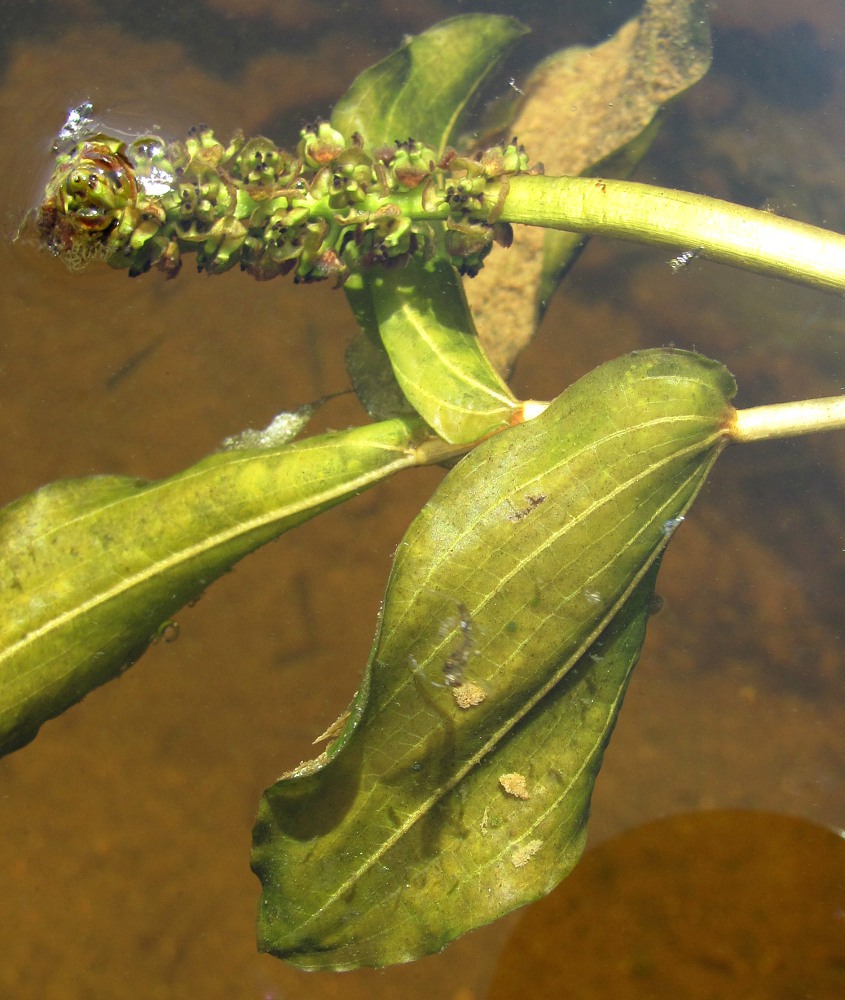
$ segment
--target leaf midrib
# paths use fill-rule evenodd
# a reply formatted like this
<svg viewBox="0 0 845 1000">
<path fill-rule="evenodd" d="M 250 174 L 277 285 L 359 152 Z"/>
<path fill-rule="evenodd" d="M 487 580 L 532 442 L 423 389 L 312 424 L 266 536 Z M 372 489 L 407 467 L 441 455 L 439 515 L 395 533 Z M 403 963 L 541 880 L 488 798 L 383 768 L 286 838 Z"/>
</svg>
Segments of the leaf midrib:
<svg viewBox="0 0 845 1000">
<path fill-rule="evenodd" d="M 584 655 L 622 606 L 668 542 L 667 538 L 660 542 L 628 586 L 577 648 L 551 676 L 549 680 L 494 732 L 485 743 L 468 758 L 465 766 L 420 804 L 368 858 L 365 862 L 342 883 L 321 904 L 317 911 L 296 926 L 300 935 L 341 898 L 377 864 L 437 802 L 444 798 L 488 755 L 501 743 L 503 738 L 554 688 L 570 669 L 571 665 Z M 655 465 L 650 466 L 647 474 L 651 474 L 665 464 L 713 448 L 713 454 L 707 462 L 695 472 L 695 476 L 703 480 L 719 453 L 718 443 L 724 442 L 724 432 L 717 428 L 708 438 L 699 441 L 680 452 L 674 452 Z M 677 515 L 682 516 L 694 500 L 694 495 Z M 647 473 L 642 473 L 625 482 L 626 487 Z"/>
<path fill-rule="evenodd" d="M 308 495 L 307 501 L 275 507 L 260 515 L 204 538 L 201 542 L 178 550 L 167 557 L 158 559 L 143 570 L 121 579 L 118 583 L 101 591 L 83 603 L 50 619 L 0 651 L 0 669 L 8 661 L 33 643 L 59 628 L 73 626 L 74 621 L 181 565 L 236 540 L 267 527 L 274 522 L 284 520 L 309 509 L 318 507 L 347 493 L 361 490 L 403 468 L 415 464 L 414 452 L 396 448 L 400 455 L 395 461 L 343 482 L 342 487 Z M 125 503 L 137 502 L 141 494 L 133 494 L 115 500 L 55 527 L 38 538 L 43 539 L 72 525 L 81 526 L 89 519 L 99 517 Z M 172 480 L 142 489 L 150 494 L 173 487 Z M 214 469 L 197 470 L 196 477 L 219 471 Z M 179 477 L 179 483 L 183 484 L 193 477 Z M 56 678 L 51 676 L 50 685 L 55 684 Z"/>
</svg>

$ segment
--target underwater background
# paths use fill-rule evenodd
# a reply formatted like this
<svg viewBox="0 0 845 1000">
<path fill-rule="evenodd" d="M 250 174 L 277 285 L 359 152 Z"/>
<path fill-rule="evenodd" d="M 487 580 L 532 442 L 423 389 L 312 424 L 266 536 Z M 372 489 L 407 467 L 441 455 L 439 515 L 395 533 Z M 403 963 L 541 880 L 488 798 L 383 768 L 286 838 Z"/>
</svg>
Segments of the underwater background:
<svg viewBox="0 0 845 1000">
<path fill-rule="evenodd" d="M 585 861 L 551 898 L 454 943 L 441 955 L 385 972 L 305 974 L 256 952 L 253 928 L 260 885 L 248 869 L 251 830 L 262 789 L 313 752 L 312 741 L 348 705 L 366 661 L 393 549 L 443 472 L 408 472 L 303 526 L 245 561 L 180 616 L 178 641 L 154 645 L 134 668 L 43 728 L 35 742 L 0 762 L 0 997 L 53 1000 L 192 997 L 273 1000 L 531 997 L 839 997 L 845 995 L 845 844 L 836 832 L 845 826 L 845 433 L 729 449 L 666 555 L 657 587 L 665 606 L 654 619 L 596 787 Z M 534 29 L 498 78 L 502 93 L 542 56 L 566 46 L 599 42 L 640 9 L 636 2 L 346 2 L 53 0 L 49 5 L 9 0 L 0 11 L 0 504 L 56 479 L 109 472 L 148 478 L 167 476 L 215 449 L 225 437 L 348 384 L 342 354 L 356 327 L 342 293 L 279 279 L 261 284 L 235 271 L 210 279 L 186 266 L 174 282 L 155 272 L 134 280 L 103 266 L 72 273 L 37 247 L 30 228 L 15 235 L 50 171 L 50 146 L 70 107 L 90 99 L 106 124 L 176 137 L 203 121 L 224 138 L 237 128 L 293 146 L 301 125 L 327 113 L 358 72 L 439 19 L 472 10 L 515 14 Z M 715 64 L 706 78 L 673 105 L 635 179 L 727 198 L 845 232 L 845 10 L 840 0 L 726 0 L 710 4 Z M 537 339 L 519 360 L 513 384 L 519 396 L 549 398 L 596 364 L 630 350 L 672 343 L 720 359 L 740 382 L 739 406 L 845 393 L 845 309 L 842 299 L 699 260 L 673 271 L 665 251 L 594 238 L 552 301 Z M 362 422 L 361 408 L 347 395 L 322 410 L 311 430 Z"/>
</svg>

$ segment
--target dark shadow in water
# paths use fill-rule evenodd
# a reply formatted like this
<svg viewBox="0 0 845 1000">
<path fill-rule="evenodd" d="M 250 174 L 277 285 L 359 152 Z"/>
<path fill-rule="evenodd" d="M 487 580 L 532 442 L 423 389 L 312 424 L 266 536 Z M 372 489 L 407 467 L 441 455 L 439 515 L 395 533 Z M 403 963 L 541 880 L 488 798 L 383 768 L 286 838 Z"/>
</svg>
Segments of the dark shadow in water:
<svg viewBox="0 0 845 1000">
<path fill-rule="evenodd" d="M 730 75 L 754 88 L 762 97 L 777 108 L 810 111 L 823 104 L 833 93 L 836 81 L 836 62 L 838 53 L 823 46 L 814 27 L 805 21 L 800 20 L 767 34 L 746 28 L 741 29 L 713 30 L 714 60 L 713 71 Z"/>
<path fill-rule="evenodd" d="M 201 1 L 174 3 L 169 0 L 150 0 L 142 4 L 131 2 L 114 3 L 110 0 L 97 0 L 101 21 L 115 23 L 123 30 L 148 40 L 159 38 L 168 41 L 179 41 L 185 46 L 193 62 L 207 71 L 226 79 L 235 77 L 242 73 L 249 62 L 268 53 L 287 51 L 302 53 L 314 50 L 321 36 L 310 22 L 302 28 L 292 27 L 266 15 L 240 16 L 225 13 Z M 354 13 L 348 4 L 338 4 L 338 12 L 332 19 L 333 26 L 347 29 L 357 35 L 361 30 L 359 10 L 357 28 Z M 367 35 L 376 43 L 379 35 L 379 23 L 367 21 Z"/>
<path fill-rule="evenodd" d="M 686 998 L 741 997 L 752 1000 L 775 997 L 826 998 L 845 995 L 845 843 L 839 834 L 791 817 L 740 811 L 688 814 L 651 823 L 623 835 L 588 853 L 572 876 L 545 899 L 528 910 L 503 950 L 488 1000 L 565 996 L 570 1000 L 621 997 L 631 1000 L 676 997 Z"/>
</svg>

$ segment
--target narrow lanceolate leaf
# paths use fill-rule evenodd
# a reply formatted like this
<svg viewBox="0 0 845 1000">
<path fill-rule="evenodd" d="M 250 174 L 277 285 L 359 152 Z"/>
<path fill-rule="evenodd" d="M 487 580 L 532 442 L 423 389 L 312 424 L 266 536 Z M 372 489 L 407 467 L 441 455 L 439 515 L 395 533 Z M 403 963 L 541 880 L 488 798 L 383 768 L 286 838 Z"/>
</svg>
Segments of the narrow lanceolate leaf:
<svg viewBox="0 0 845 1000">
<path fill-rule="evenodd" d="M 432 261 L 425 265 L 413 260 L 405 268 L 388 270 L 371 280 L 372 298 L 380 334 L 398 383 L 407 399 L 439 436 L 453 444 L 469 443 L 508 425 L 519 404 L 489 362 L 480 345 L 460 282 L 451 265 L 443 261 Z"/>
<path fill-rule="evenodd" d="M 149 482 L 109 476 L 52 483 L 0 511 L 0 755 L 31 741 L 43 722 L 65 710 L 92 689 L 120 673 L 140 655 L 163 623 L 244 555 L 296 525 L 420 459 L 417 447 L 426 434 L 419 421 L 399 419 L 348 431 L 319 436 L 281 448 L 217 453 L 171 479 Z"/>
<path fill-rule="evenodd" d="M 364 680 L 338 738 L 321 757 L 285 776 L 266 791 L 255 828 L 253 866 L 264 886 L 259 915 L 259 946 L 305 968 L 349 968 L 407 961 L 441 948 L 451 939 L 547 892 L 571 870 L 581 850 L 591 788 L 640 642 L 657 560 L 726 441 L 734 383 L 724 368 L 692 354 L 668 350 L 644 352 L 603 365 L 565 392 L 539 417 L 487 440 L 455 467 L 414 522 L 397 551 L 378 633 Z"/>
<path fill-rule="evenodd" d="M 346 135 L 359 133 L 367 148 L 415 137 L 442 152 L 450 138 L 467 101 L 502 55 L 527 29 L 514 18 L 494 15 L 470 14 L 449 19 L 410 39 L 395 52 L 358 76 L 346 94 L 335 106 L 331 120 L 333 126 Z"/>
<path fill-rule="evenodd" d="M 450 266 L 442 263 L 430 271 L 412 259 L 402 271 L 385 272 L 380 279 L 367 274 L 349 283 L 346 291 L 357 318 L 373 343 L 381 336 L 399 386 L 410 402 L 437 433 L 450 442 L 470 442 L 507 423 L 515 402 L 480 348 L 458 278 Z M 450 19 L 409 40 L 400 49 L 360 75 L 332 112 L 332 124 L 346 135 L 360 134 L 367 149 L 417 138 L 441 154 L 452 137 L 458 120 L 471 96 L 504 53 L 527 29 L 511 17 L 488 15 L 467 15 Z M 382 389 L 353 375 L 353 382 L 369 412 L 396 412 L 394 387 L 384 379 Z"/>
</svg>

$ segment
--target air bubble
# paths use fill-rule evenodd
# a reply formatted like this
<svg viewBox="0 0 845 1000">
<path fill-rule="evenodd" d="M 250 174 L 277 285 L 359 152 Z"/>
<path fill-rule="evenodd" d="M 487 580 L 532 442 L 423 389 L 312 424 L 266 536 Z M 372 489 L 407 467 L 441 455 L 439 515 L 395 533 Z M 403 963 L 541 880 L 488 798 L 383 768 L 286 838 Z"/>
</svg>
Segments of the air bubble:
<svg viewBox="0 0 845 1000">
<path fill-rule="evenodd" d="M 94 131 L 94 121 L 92 117 L 93 105 L 92 101 L 83 101 L 78 105 L 69 109 L 65 122 L 60 129 L 58 133 L 52 149 L 54 153 L 60 152 L 65 143 L 75 144 L 81 135 L 90 134 Z"/>
<path fill-rule="evenodd" d="M 178 622 L 174 620 L 168 620 L 160 625 L 153 636 L 151 642 L 156 643 L 162 641 L 166 643 L 172 643 L 176 641 L 180 634 L 180 627 Z"/>
<path fill-rule="evenodd" d="M 668 539 L 684 521 L 684 516 L 678 516 L 678 517 L 667 519 L 662 526 L 662 534 Z"/>
<path fill-rule="evenodd" d="M 695 249 L 685 251 L 673 258 L 668 262 L 673 273 L 677 273 L 688 265 L 702 254 L 702 248 L 693 248 Z"/>
</svg>

